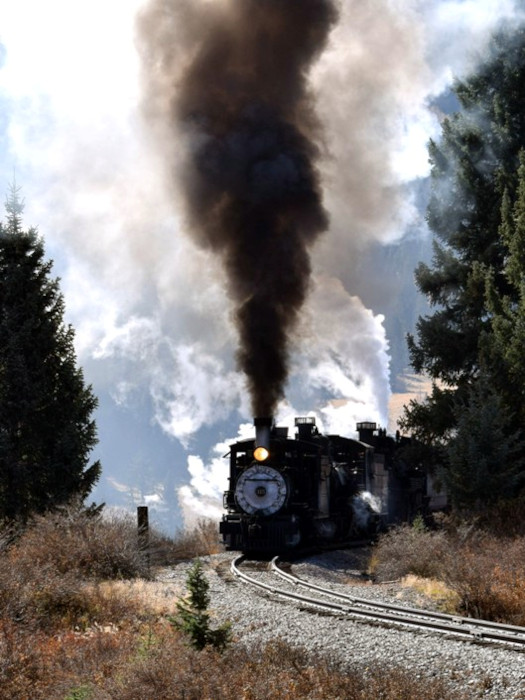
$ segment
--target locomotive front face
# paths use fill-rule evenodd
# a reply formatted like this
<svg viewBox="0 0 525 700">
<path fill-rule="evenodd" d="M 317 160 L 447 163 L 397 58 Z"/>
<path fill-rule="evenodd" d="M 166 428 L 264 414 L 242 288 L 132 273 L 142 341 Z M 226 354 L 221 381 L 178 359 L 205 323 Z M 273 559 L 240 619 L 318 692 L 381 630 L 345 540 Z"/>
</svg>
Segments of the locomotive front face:
<svg viewBox="0 0 525 700">
<path fill-rule="evenodd" d="M 235 489 L 235 500 L 240 509 L 249 515 L 257 515 L 268 516 L 276 514 L 285 504 L 288 494 L 288 489 L 283 475 L 273 467 L 263 464 L 255 463 L 239 476 Z"/>
<path fill-rule="evenodd" d="M 292 442 L 274 432 L 270 437 L 269 430 L 264 440 L 246 441 L 232 446 L 230 457 L 230 489 L 225 494 L 225 506 L 228 512 L 220 524 L 220 531 L 228 548 L 246 551 L 278 551 L 297 546 L 300 540 L 300 518 L 291 510 L 292 494 L 297 492 L 296 470 L 288 463 L 295 460 L 287 455 L 287 447 Z"/>
</svg>

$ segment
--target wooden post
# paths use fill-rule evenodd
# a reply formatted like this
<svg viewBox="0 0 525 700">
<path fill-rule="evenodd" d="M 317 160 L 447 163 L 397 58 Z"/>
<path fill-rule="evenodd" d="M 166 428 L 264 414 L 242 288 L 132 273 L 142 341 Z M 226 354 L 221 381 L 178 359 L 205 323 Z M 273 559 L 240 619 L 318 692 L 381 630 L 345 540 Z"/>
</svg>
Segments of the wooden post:
<svg viewBox="0 0 525 700">
<path fill-rule="evenodd" d="M 149 535 L 149 523 L 148 506 L 137 506 L 137 516 L 138 538 L 139 550 L 143 556 L 148 570 L 150 566 Z"/>
</svg>

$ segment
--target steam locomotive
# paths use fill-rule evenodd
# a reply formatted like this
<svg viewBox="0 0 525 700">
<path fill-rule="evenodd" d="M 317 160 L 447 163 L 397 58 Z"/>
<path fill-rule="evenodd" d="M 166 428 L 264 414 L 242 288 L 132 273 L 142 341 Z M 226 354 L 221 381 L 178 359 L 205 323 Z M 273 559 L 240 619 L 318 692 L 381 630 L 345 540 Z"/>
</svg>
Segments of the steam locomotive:
<svg viewBox="0 0 525 700">
<path fill-rule="evenodd" d="M 389 523 L 409 520 L 427 507 L 426 476 L 421 466 L 409 464 L 404 457 L 409 438 L 389 437 L 373 423 L 358 423 L 359 439 L 319 434 L 314 417 L 297 417 L 295 421 L 296 435 L 290 439 L 287 427 L 276 427 L 270 418 L 255 418 L 255 439 L 242 440 L 230 446 L 229 488 L 224 494 L 225 514 L 219 526 L 226 549 L 255 553 L 278 553 L 308 546 L 322 546 L 369 537 Z"/>
</svg>

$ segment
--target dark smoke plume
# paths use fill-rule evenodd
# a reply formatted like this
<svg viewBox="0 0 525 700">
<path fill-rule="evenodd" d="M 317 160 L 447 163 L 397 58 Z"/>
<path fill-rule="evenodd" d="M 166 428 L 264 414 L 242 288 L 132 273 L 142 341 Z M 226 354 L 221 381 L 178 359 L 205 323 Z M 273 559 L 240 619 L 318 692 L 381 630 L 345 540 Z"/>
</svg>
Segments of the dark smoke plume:
<svg viewBox="0 0 525 700">
<path fill-rule="evenodd" d="M 320 131 L 308 85 L 308 71 L 324 47 L 337 15 L 335 1 L 319 0 L 154 0 L 145 10 L 139 23 L 146 91 L 145 111 L 156 123 L 167 153 L 173 158 L 172 169 L 178 191 L 182 194 L 188 227 L 198 242 L 221 255 L 228 277 L 228 288 L 235 307 L 235 319 L 240 339 L 237 361 L 249 380 L 254 416 L 272 415 L 283 393 L 288 371 L 288 340 L 308 291 L 310 272 L 309 248 L 329 223 L 322 202 L 317 162 L 319 155 Z"/>
</svg>

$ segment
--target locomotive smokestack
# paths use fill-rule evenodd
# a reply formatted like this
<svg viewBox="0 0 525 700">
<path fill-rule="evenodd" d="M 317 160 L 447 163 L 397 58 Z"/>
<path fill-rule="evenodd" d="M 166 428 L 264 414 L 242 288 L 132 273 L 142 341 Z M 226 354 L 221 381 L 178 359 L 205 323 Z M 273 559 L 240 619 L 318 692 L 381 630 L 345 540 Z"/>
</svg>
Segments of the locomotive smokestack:
<svg viewBox="0 0 525 700">
<path fill-rule="evenodd" d="M 254 419 L 254 424 L 256 433 L 255 442 L 255 448 L 262 447 L 269 451 L 270 445 L 270 439 L 271 429 L 273 425 L 273 418 L 269 417 L 258 417 Z"/>
<path fill-rule="evenodd" d="M 308 292 L 311 270 L 309 249 L 329 224 L 322 201 L 318 163 L 321 133 L 308 80 L 309 70 L 321 52 L 338 17 L 336 0 L 268 0 L 221 0 L 213 3 L 196 0 L 151 0 L 142 14 L 139 26 L 145 59 L 146 111 L 165 140 L 164 151 L 173 154 L 172 173 L 186 209 L 186 224 L 199 244 L 222 257 L 239 337 L 238 364 L 247 377 L 254 416 L 274 415 L 277 403 L 283 396 L 288 373 L 289 340 Z"/>
</svg>

